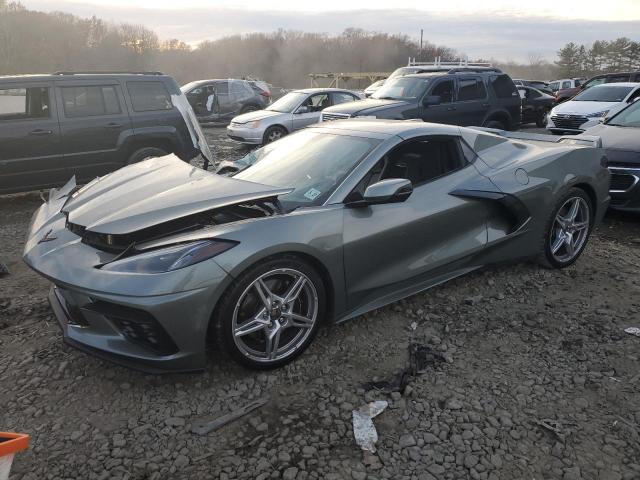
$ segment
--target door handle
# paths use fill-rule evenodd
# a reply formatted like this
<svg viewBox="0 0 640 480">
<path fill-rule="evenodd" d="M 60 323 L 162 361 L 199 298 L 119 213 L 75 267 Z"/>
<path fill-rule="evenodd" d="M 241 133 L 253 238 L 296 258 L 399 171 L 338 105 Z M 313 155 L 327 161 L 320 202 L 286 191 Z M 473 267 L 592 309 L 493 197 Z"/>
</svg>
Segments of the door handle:
<svg viewBox="0 0 640 480">
<path fill-rule="evenodd" d="M 114 129 L 118 128 L 122 128 L 124 124 L 116 123 L 113 122 L 108 124 L 104 127 L 107 128 Z"/>
<path fill-rule="evenodd" d="M 36 129 L 29 132 L 29 135 L 36 136 L 50 135 L 53 133 L 52 130 Z"/>
</svg>

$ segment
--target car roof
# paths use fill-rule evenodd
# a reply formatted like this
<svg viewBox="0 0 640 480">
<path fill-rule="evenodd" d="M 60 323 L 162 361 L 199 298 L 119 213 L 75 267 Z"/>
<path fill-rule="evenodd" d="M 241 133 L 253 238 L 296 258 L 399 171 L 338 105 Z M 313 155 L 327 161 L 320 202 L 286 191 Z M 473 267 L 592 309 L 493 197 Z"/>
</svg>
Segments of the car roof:
<svg viewBox="0 0 640 480">
<path fill-rule="evenodd" d="M 640 86 L 640 82 L 615 82 L 613 83 L 603 83 L 605 84 L 596 85 L 590 88 L 612 87 L 636 87 Z"/>
<path fill-rule="evenodd" d="M 122 78 L 126 79 L 157 78 L 168 78 L 170 77 L 159 72 L 115 72 L 111 73 L 107 72 L 96 72 L 92 73 L 86 72 L 79 73 L 69 72 L 59 72 L 61 73 L 47 74 L 9 75 L 0 76 L 0 82 L 5 81 L 11 82 L 20 81 L 63 81 L 86 80 L 94 80 L 102 78 Z"/>
<path fill-rule="evenodd" d="M 329 133 L 347 135 L 351 132 L 369 133 L 377 137 L 381 136 L 391 136 L 395 135 L 405 138 L 409 138 L 424 135 L 459 135 L 460 131 L 460 127 L 451 125 L 424 122 L 421 120 L 398 120 L 376 119 L 361 119 L 356 118 L 350 119 L 338 120 L 314 124 L 306 128 L 319 129 Z"/>
<path fill-rule="evenodd" d="M 306 89 L 299 89 L 293 90 L 288 93 L 302 93 L 309 94 L 323 92 L 344 92 L 353 93 L 351 90 L 339 88 L 308 88 Z"/>
</svg>

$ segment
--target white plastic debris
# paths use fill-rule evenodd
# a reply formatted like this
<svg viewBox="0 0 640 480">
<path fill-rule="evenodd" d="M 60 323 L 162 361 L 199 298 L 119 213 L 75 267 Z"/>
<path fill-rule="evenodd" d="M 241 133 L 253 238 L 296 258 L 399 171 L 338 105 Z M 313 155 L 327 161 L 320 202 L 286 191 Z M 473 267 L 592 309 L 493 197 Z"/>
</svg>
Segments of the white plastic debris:
<svg viewBox="0 0 640 480">
<path fill-rule="evenodd" d="M 360 407 L 352 412 L 354 436 L 357 444 L 364 450 L 375 453 L 375 445 L 378 439 L 378 435 L 372 419 L 384 411 L 388 405 L 388 401 L 374 401 Z"/>
<path fill-rule="evenodd" d="M 638 327 L 629 327 L 624 330 L 626 333 L 640 337 L 640 328 Z"/>
</svg>

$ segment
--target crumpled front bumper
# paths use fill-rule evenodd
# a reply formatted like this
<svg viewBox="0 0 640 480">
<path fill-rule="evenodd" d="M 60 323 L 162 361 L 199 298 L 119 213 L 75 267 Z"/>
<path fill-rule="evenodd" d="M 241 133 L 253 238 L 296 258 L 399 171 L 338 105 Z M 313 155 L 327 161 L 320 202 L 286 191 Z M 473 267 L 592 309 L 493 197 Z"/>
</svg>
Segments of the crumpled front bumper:
<svg viewBox="0 0 640 480">
<path fill-rule="evenodd" d="M 59 212 L 65 202 L 54 198 L 42 206 L 34 215 L 25 246 L 23 258 L 27 265 L 54 284 L 49 295 L 49 301 L 62 329 L 65 342 L 86 352 L 107 360 L 144 371 L 152 373 L 201 370 L 206 364 L 206 336 L 213 310 L 221 294 L 231 280 L 227 273 L 212 259 L 173 272 L 158 274 L 108 272 L 96 267 L 114 258 L 114 254 L 98 250 L 84 243 L 65 227 L 66 218 Z"/>
</svg>

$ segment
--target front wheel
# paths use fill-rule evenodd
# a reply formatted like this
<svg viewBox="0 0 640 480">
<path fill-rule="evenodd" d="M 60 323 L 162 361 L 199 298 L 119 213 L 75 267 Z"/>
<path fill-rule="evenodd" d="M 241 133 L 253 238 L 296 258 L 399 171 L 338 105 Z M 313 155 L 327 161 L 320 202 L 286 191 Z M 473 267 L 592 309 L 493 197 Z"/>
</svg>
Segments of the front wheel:
<svg viewBox="0 0 640 480">
<path fill-rule="evenodd" d="M 267 369 L 279 367 L 295 359 L 309 346 L 315 336 L 325 313 L 326 296 L 323 282 L 316 270 L 306 262 L 296 257 L 287 256 L 270 260 L 253 267 L 239 277 L 222 299 L 215 323 L 215 333 L 219 344 L 230 356 L 243 365 L 257 369 Z"/>
<path fill-rule="evenodd" d="M 548 118 L 549 112 L 548 110 L 542 110 L 544 111 L 540 112 L 536 120 L 536 126 L 540 128 L 542 128 L 546 126 L 548 122 Z"/>
<path fill-rule="evenodd" d="M 593 224 L 594 213 L 588 196 L 581 188 L 573 188 L 559 199 L 547 222 L 544 239 L 543 250 L 539 255 L 540 263 L 544 266 L 551 268 L 564 268 L 574 263 L 579 257 L 586 246 Z"/>
<path fill-rule="evenodd" d="M 283 127 L 275 125 L 277 126 L 272 126 L 267 129 L 264 134 L 263 139 L 263 144 L 267 144 L 278 140 L 287 134 L 287 131 Z"/>
</svg>

